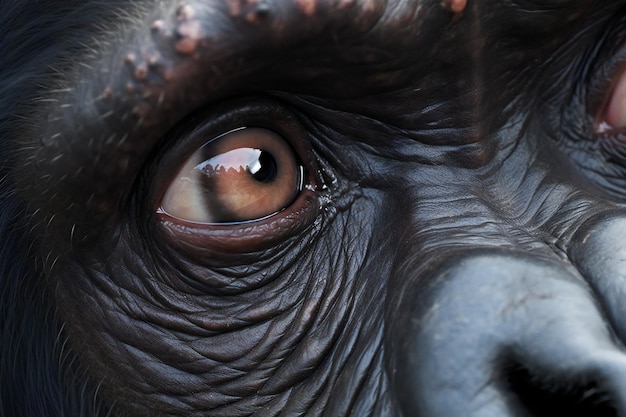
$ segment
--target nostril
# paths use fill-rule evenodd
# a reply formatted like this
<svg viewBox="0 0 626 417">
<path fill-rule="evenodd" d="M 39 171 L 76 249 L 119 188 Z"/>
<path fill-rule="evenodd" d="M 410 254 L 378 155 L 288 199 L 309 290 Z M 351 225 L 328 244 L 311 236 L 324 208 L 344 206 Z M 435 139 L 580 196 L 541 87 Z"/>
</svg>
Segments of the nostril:
<svg viewBox="0 0 626 417">
<path fill-rule="evenodd" d="M 555 381 L 532 374 L 529 370 L 519 364 L 510 367 L 507 373 L 507 380 L 509 388 L 517 397 L 523 407 L 527 412 L 527 417 L 553 417 L 557 416 L 578 417 L 617 417 L 618 413 L 608 392 L 597 383 L 593 381 Z"/>
<path fill-rule="evenodd" d="M 626 417 L 626 350 L 623 340 L 616 337 L 601 309 L 601 305 L 581 278 L 559 263 L 547 260 L 528 259 L 520 255 L 477 255 L 473 252 L 465 257 L 461 253 L 449 264 L 429 266 L 435 285 L 426 288 L 416 285 L 397 295 L 407 306 L 407 313 L 390 317 L 388 332 L 391 340 L 388 367 L 390 387 L 404 416 L 460 417 Z"/>
</svg>

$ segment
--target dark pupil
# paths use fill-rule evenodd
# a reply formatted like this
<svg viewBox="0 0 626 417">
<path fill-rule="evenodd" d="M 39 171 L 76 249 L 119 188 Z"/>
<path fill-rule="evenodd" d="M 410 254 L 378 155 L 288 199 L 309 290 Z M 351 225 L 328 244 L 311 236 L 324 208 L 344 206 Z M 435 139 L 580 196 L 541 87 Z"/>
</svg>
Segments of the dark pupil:
<svg viewBox="0 0 626 417">
<path fill-rule="evenodd" d="M 254 164 L 251 168 L 249 165 L 248 169 L 253 178 L 258 181 L 263 183 L 267 183 L 271 182 L 276 179 L 277 173 L 277 165 L 275 160 L 270 153 L 265 151 L 261 151 L 258 160 L 258 164 Z"/>
</svg>

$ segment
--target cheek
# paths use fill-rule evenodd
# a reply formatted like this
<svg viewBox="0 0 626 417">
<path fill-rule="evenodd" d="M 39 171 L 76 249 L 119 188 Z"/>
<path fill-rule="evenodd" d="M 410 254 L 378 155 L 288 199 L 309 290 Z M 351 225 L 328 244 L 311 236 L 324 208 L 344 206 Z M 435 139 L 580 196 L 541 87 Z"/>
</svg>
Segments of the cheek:
<svg viewBox="0 0 626 417">
<path fill-rule="evenodd" d="M 90 261 L 82 266 L 61 261 L 57 264 L 56 275 L 69 344 L 77 348 L 81 363 L 90 369 L 92 376 L 102 382 L 101 390 L 109 401 L 116 401 L 129 415 L 163 413 L 177 415 L 199 410 L 220 409 L 224 415 L 239 415 L 240 408 L 250 406 L 278 413 L 291 396 L 299 402 L 317 400 L 303 393 L 317 390 L 319 386 L 336 386 L 336 378 L 376 379 L 380 372 L 368 372 L 380 358 L 369 351 L 377 349 L 383 327 L 380 298 L 385 285 L 385 267 L 380 261 L 370 262 L 367 257 L 373 219 L 364 219 L 360 227 L 344 228 L 348 218 L 346 214 L 334 219 L 328 218 L 325 226 L 293 239 L 288 246 L 242 255 L 228 267 L 207 266 L 220 259 L 188 259 L 162 245 L 158 250 L 153 243 L 147 248 L 128 236 L 106 250 L 102 247 L 83 252 Z M 340 399 L 354 396 L 352 384 L 338 384 L 334 394 Z M 351 242 L 350 257 L 342 257 L 344 242 Z M 354 209 L 365 213 L 362 206 Z"/>
<path fill-rule="evenodd" d="M 94 378 L 104 381 L 101 388 L 108 400 L 122 402 L 130 414 L 152 414 L 156 411 L 173 414 L 223 407 L 228 396 L 237 404 L 249 396 L 259 402 L 268 400 L 258 392 L 272 380 L 272 386 L 280 383 L 271 377 L 284 359 L 285 348 L 276 348 L 304 336 L 297 333 L 312 326 L 317 318 L 316 314 L 304 314 L 302 306 L 310 276 L 300 273 L 297 280 L 293 270 L 265 270 L 274 279 L 261 289 L 250 289 L 235 295 L 212 295 L 198 290 L 202 280 L 225 283 L 238 279 L 235 270 L 221 274 L 180 261 L 172 260 L 176 267 L 158 261 L 159 267 L 140 262 L 142 258 L 154 262 L 160 259 L 142 252 L 141 258 L 128 248 L 117 248 L 109 258 L 93 263 L 89 269 L 74 265 L 58 265 L 59 295 L 70 343 L 78 348 L 81 362 L 90 369 Z M 314 289 L 306 311 L 318 311 L 323 296 Z M 293 375 L 287 375 L 281 384 L 296 382 Z M 250 281 L 264 278 L 262 271 Z"/>
</svg>

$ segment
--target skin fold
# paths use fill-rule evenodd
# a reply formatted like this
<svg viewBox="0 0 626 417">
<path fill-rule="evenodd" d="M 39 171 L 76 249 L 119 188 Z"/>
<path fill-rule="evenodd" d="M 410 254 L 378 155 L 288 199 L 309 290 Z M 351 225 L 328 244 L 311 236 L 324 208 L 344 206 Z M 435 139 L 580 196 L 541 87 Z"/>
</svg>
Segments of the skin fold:
<svg viewBox="0 0 626 417">
<path fill-rule="evenodd" d="M 626 204 L 626 107 L 619 98 L 626 65 L 626 1 L 604 0 L 135 0 L 4 0 L 0 8 L 0 416 L 197 416 L 458 417 L 626 416 L 626 310 Z M 223 156 L 234 142 L 246 155 L 264 155 L 254 170 Z M 177 183 L 191 202 L 178 205 Z M 188 180 L 198 161 L 229 161 L 204 165 Z M 263 210 L 270 193 L 272 209 Z"/>
</svg>

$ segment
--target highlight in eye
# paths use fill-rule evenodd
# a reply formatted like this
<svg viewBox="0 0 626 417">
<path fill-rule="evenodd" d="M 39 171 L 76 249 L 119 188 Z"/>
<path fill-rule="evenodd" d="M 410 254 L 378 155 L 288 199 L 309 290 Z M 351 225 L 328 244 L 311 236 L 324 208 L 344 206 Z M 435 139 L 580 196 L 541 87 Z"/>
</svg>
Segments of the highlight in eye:
<svg viewBox="0 0 626 417">
<path fill-rule="evenodd" d="M 236 223 L 257 220 L 273 215 L 290 205 L 302 190 L 304 173 L 288 143 L 278 134 L 270 130 L 262 128 L 240 128 L 213 139 L 197 150 L 185 163 L 167 189 L 161 204 L 161 210 L 167 214 L 182 220 L 201 223 Z"/>
</svg>

